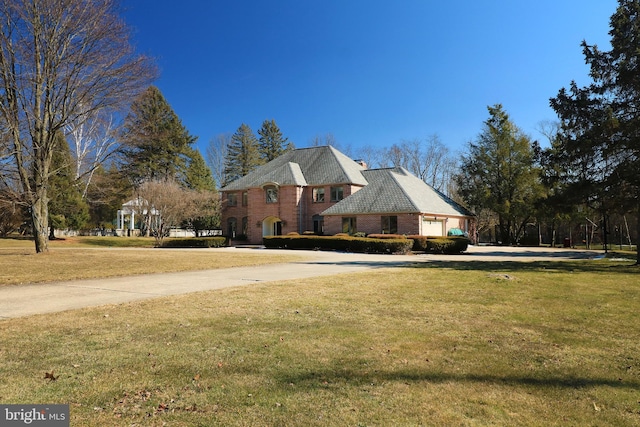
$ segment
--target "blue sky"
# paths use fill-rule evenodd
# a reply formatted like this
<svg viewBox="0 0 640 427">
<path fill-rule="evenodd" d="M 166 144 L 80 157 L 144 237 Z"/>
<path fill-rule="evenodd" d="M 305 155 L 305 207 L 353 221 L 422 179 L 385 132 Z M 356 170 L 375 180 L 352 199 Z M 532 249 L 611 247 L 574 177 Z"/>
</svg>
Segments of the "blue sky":
<svg viewBox="0 0 640 427">
<path fill-rule="evenodd" d="M 299 147 L 306 147 L 314 136 L 332 134 L 340 146 L 351 146 L 354 156 L 362 146 L 387 147 L 402 140 L 425 139 L 435 134 L 453 151 L 460 151 L 481 132 L 483 121 L 489 118 L 486 107 L 500 102 L 520 129 L 544 143 L 544 137 L 537 132 L 539 122 L 556 118 L 548 100 L 574 79 L 580 84 L 588 83 L 588 72 L 580 47 L 581 40 L 609 49 L 609 18 L 617 6 L 616 0 L 461 0 L 457 1 L 433 0 L 274 0 L 270 1 L 168 0 L 122 0 L 125 18 L 133 30 L 133 41 L 139 51 L 155 57 L 161 73 L 156 83 L 189 132 L 197 137 L 203 155 L 208 142 L 218 134 L 234 132 L 244 122 L 256 132 L 265 119 L 275 119 L 282 132 Z"/>
</svg>

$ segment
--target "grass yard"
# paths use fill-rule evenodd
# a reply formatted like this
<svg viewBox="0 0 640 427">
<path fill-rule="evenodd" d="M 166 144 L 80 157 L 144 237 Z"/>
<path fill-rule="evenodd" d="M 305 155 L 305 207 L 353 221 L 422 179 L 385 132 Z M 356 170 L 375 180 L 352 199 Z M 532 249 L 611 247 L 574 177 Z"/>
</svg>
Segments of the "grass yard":
<svg viewBox="0 0 640 427">
<path fill-rule="evenodd" d="M 588 261 L 559 263 L 429 263 L 416 268 L 398 268 L 358 274 L 250 286 L 105 307 L 0 321 L 0 401 L 4 403 L 70 403 L 72 426 L 483 426 L 629 426 L 640 425 L 640 284 L 637 268 L 624 262 Z"/>
<path fill-rule="evenodd" d="M 0 239 L 0 286 L 9 285 L 120 276 L 142 274 L 212 269 L 287 262 L 301 259 L 297 254 L 281 255 L 270 253 L 243 254 L 242 258 L 232 253 L 206 249 L 153 249 L 154 238 L 129 238 L 85 237 L 51 241 L 49 253 L 35 254 L 32 241 L 12 239 Z"/>
</svg>

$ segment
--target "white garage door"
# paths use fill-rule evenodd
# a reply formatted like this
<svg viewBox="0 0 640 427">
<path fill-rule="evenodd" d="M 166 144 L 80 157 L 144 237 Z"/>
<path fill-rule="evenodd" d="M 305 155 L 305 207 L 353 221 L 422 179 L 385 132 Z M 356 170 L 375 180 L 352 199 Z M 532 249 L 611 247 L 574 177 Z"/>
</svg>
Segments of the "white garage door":
<svg viewBox="0 0 640 427">
<path fill-rule="evenodd" d="M 428 236 L 443 236 L 443 221 L 433 220 L 423 220 L 422 234 Z"/>
</svg>

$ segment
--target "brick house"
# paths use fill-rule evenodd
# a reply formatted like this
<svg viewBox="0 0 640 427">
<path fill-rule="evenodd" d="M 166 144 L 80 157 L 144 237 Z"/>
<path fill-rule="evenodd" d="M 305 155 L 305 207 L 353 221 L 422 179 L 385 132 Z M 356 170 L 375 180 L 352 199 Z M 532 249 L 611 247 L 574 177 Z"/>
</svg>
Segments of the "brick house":
<svg viewBox="0 0 640 427">
<path fill-rule="evenodd" d="M 292 150 L 222 188 L 222 225 L 225 235 L 254 244 L 260 244 L 264 236 L 311 231 L 319 234 L 332 235 L 342 232 L 376 234 L 382 233 L 395 234 L 445 235 L 452 227 L 470 231 L 472 214 L 407 171 L 402 168 L 376 169 L 369 170 L 362 164 L 351 159 L 331 146 L 325 146 Z"/>
</svg>

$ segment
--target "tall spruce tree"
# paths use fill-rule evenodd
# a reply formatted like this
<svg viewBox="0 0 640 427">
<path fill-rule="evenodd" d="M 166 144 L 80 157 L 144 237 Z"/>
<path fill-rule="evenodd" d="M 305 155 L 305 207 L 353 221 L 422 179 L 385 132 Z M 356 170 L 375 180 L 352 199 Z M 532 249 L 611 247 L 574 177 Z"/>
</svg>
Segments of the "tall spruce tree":
<svg viewBox="0 0 640 427">
<path fill-rule="evenodd" d="M 199 150 L 196 149 L 191 151 L 189 156 L 190 160 L 185 173 L 185 183 L 187 187 L 194 190 L 213 191 L 216 189 L 216 184 L 212 176 L 211 171 L 207 165 Z"/>
<path fill-rule="evenodd" d="M 640 51 L 638 43 L 640 39 L 640 0 L 619 0 L 617 9 L 610 20 L 611 51 L 603 51 L 583 40 L 582 45 L 586 63 L 590 66 L 591 84 L 581 88 L 573 81 L 568 89 L 562 88 L 556 97 L 550 100 L 551 105 L 559 116 L 561 123 L 557 161 L 563 165 L 563 177 L 567 185 L 566 197 L 578 197 L 586 204 L 602 212 L 606 238 L 606 216 L 608 211 L 634 211 L 637 218 L 637 233 L 640 238 L 640 135 Z M 638 245 L 637 262 L 640 265 L 640 245 Z"/>
<path fill-rule="evenodd" d="M 263 162 L 266 163 L 280 156 L 287 151 L 293 149 L 294 147 L 292 143 L 288 142 L 288 138 L 283 137 L 282 133 L 274 119 L 264 121 L 261 128 L 258 130 L 259 138 L 259 144 L 260 156 Z"/>
<path fill-rule="evenodd" d="M 225 172 L 224 170 L 225 179 L 223 186 L 247 174 L 263 163 L 260 157 L 259 144 L 253 132 L 249 126 L 243 123 L 232 137 L 228 147 L 227 156 L 225 160 Z"/>
<path fill-rule="evenodd" d="M 130 180 L 133 186 L 137 186 L 148 180 L 176 180 L 180 182 L 184 182 L 191 146 L 197 139 L 189 133 L 157 87 L 151 86 L 132 103 L 131 109 L 125 120 L 122 134 L 121 163 L 121 169 L 126 178 Z"/>
<path fill-rule="evenodd" d="M 529 138 L 520 131 L 510 119 L 500 104 L 488 108 L 490 116 L 485 122 L 483 131 L 478 137 L 476 143 L 469 143 L 468 152 L 461 160 L 461 172 L 455 178 L 459 194 L 470 208 L 478 211 L 487 210 L 495 213 L 498 219 L 499 237 L 502 244 L 512 244 L 517 243 L 523 232 L 526 225 L 535 213 L 534 206 L 543 193 L 538 169 L 535 164 L 533 146 Z"/>
</svg>

